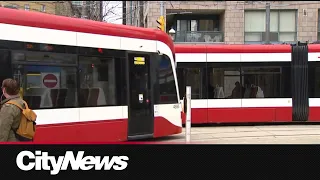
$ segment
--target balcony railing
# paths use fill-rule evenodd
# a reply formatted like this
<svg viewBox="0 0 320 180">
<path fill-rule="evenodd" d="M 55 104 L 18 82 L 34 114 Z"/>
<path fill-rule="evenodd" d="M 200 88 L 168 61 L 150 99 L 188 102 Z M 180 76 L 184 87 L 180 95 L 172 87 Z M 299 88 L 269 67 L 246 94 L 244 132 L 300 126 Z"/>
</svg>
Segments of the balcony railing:
<svg viewBox="0 0 320 180">
<path fill-rule="evenodd" d="M 205 43 L 209 43 L 224 42 L 224 36 L 223 32 L 217 31 L 177 31 L 175 35 L 175 39 L 174 42 L 188 42 Z"/>
<path fill-rule="evenodd" d="M 5 5 L 2 7 L 14 9 L 18 9 L 18 6 L 16 5 Z"/>
<path fill-rule="evenodd" d="M 270 42 L 270 43 L 274 44 L 285 43 L 295 43 L 295 42 L 297 39 L 297 33 L 295 32 L 270 32 L 269 36 Z M 258 44 L 265 43 L 266 39 L 266 33 L 264 32 L 245 32 L 244 35 L 245 35 L 244 39 L 246 44 Z"/>
</svg>

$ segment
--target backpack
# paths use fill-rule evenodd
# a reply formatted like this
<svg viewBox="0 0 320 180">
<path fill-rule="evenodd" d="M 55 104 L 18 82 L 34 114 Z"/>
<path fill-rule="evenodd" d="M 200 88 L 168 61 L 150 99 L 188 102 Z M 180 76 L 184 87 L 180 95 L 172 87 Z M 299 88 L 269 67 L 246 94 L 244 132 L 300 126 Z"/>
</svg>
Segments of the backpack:
<svg viewBox="0 0 320 180">
<path fill-rule="evenodd" d="M 37 117 L 36 113 L 33 110 L 29 109 L 28 105 L 24 100 L 23 102 L 25 106 L 25 109 L 20 106 L 19 104 L 12 100 L 11 100 L 6 103 L 7 104 L 12 104 L 16 106 L 22 111 L 21 116 L 20 123 L 18 128 L 15 132 L 16 136 L 17 139 L 21 141 L 33 141 L 34 136 L 36 131 L 36 122 L 35 122 Z"/>
</svg>

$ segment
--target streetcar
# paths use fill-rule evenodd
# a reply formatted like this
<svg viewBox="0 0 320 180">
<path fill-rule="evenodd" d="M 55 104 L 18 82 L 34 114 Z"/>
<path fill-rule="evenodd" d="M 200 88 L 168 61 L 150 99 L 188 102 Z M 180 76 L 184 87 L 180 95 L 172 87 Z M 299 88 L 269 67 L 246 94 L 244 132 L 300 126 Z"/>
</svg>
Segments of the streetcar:
<svg viewBox="0 0 320 180">
<path fill-rule="evenodd" d="M 307 118 L 300 121 L 315 122 L 320 122 L 320 44 L 309 44 L 307 53 L 308 58 L 305 69 L 306 73 L 305 85 L 298 86 L 293 84 L 296 79 L 293 73 L 299 77 L 299 72 L 292 65 L 292 53 L 291 45 L 287 44 L 261 45 L 251 45 L 247 44 L 237 45 L 215 45 L 203 44 L 199 45 L 183 44 L 176 44 L 175 48 L 180 95 L 182 100 L 185 93 L 186 86 L 191 86 L 192 90 L 191 111 L 191 123 L 193 124 L 246 123 L 287 123 L 295 121 L 293 117 L 293 109 L 304 108 Z M 294 86 L 295 93 L 304 98 L 304 104 L 298 101 L 295 105 L 292 101 L 293 94 L 292 90 Z M 308 93 L 303 94 L 306 86 Z"/>
<path fill-rule="evenodd" d="M 20 94 L 37 114 L 37 129 L 34 142 L 109 142 L 145 139 L 168 136 L 182 132 L 181 111 L 175 61 L 174 46 L 170 36 L 159 30 L 120 25 L 75 18 L 52 15 L 36 12 L 0 8 L 0 80 L 7 78 L 14 78 L 19 81 L 21 88 Z"/>
</svg>

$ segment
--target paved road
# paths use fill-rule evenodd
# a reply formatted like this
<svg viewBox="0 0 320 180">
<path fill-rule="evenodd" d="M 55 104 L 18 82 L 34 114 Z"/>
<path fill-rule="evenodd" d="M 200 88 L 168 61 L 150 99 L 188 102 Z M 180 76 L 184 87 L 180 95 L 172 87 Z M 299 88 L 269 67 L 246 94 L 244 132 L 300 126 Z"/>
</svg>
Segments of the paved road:
<svg viewBox="0 0 320 180">
<path fill-rule="evenodd" d="M 191 143 L 218 144 L 320 144 L 320 125 L 274 125 L 270 126 L 263 125 L 265 126 L 239 126 L 205 127 L 192 127 L 191 132 Z M 154 140 L 154 142 L 183 143 L 185 142 L 185 130 L 183 133 L 178 135 L 174 135 L 166 138 L 162 138 Z"/>
</svg>

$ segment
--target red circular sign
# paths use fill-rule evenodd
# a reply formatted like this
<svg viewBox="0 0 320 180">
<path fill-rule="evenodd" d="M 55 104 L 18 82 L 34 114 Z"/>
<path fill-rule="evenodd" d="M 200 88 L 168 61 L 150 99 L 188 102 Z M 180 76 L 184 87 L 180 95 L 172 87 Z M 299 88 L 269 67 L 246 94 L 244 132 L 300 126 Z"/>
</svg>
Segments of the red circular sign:
<svg viewBox="0 0 320 180">
<path fill-rule="evenodd" d="M 58 80 L 56 76 L 52 74 L 48 74 L 44 76 L 43 80 L 43 84 L 48 88 L 54 88 L 57 84 Z"/>
</svg>

